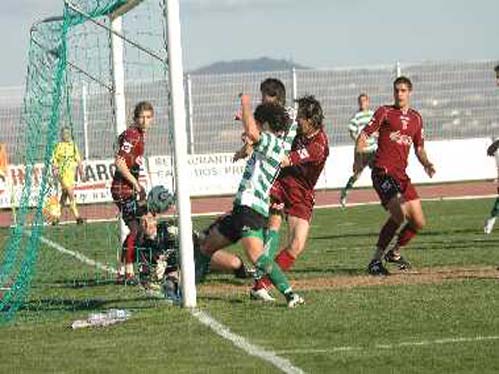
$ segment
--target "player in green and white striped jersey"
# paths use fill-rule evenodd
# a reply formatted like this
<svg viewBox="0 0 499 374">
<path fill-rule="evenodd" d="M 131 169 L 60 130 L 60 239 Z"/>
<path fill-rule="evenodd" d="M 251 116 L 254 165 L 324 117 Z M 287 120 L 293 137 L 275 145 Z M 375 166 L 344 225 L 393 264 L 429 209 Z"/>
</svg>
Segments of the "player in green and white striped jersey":
<svg viewBox="0 0 499 374">
<path fill-rule="evenodd" d="M 370 166 L 374 159 L 377 148 L 377 138 L 373 136 L 368 141 L 368 146 L 365 153 L 354 153 L 354 163 L 359 160 L 363 166 L 360 170 L 354 173 L 349 179 L 346 185 L 341 191 L 340 202 L 341 206 L 345 209 L 348 191 L 353 188 L 354 184 L 357 180 L 366 166 Z M 370 104 L 370 100 L 367 94 L 361 93 L 358 97 L 358 103 L 359 109 L 351 119 L 349 125 L 349 132 L 351 137 L 355 142 L 363 129 L 370 122 L 374 112 L 369 108 Z"/>
<path fill-rule="evenodd" d="M 290 122 L 288 114 L 282 106 L 274 103 L 266 103 L 260 104 L 252 115 L 249 95 L 241 95 L 242 117 L 245 133 L 253 145 L 253 152 L 246 165 L 234 202 L 232 211 L 214 223 L 205 231 L 205 235 L 201 242 L 201 252 L 196 265 L 196 270 L 198 277 L 202 275 L 213 253 L 240 240 L 246 251 L 248 257 L 253 263 L 258 271 L 268 275 L 274 285 L 285 297 L 290 308 L 303 303 L 303 299 L 293 292 L 288 280 L 279 267 L 264 249 L 265 230 L 269 213 L 269 191 L 280 169 L 281 162 L 286 156 L 286 149 L 290 149 L 291 143 L 296 133 L 296 122 Z"/>
</svg>

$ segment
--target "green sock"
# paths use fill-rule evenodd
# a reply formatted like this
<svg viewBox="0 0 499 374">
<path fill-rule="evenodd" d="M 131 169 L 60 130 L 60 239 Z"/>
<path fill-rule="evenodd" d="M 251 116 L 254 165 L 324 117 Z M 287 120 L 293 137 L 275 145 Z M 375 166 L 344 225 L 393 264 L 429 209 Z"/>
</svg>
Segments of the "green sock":
<svg viewBox="0 0 499 374">
<path fill-rule="evenodd" d="M 264 252 L 270 259 L 274 259 L 277 252 L 279 248 L 279 231 L 271 229 L 266 229 L 265 232 L 264 248 Z M 255 272 L 254 279 L 260 279 L 266 274 L 257 268 Z"/>
<path fill-rule="evenodd" d="M 491 217 L 495 217 L 499 216 L 499 197 L 497 198 L 496 199 L 494 205 L 491 211 Z"/>
<path fill-rule="evenodd" d="M 275 261 L 274 261 L 264 252 L 256 261 L 255 265 L 259 271 L 268 275 L 270 279 L 274 285 L 282 294 L 286 294 L 292 291 L 291 287 L 287 278 L 282 271 Z"/>
<path fill-rule="evenodd" d="M 274 259 L 276 254 L 279 249 L 279 239 L 280 235 L 278 231 L 271 229 L 267 229 L 265 235 L 265 241 L 264 245 L 265 253 L 267 253 L 269 257 L 269 258 Z"/>
<path fill-rule="evenodd" d="M 348 181 L 346 186 L 345 187 L 345 192 L 353 188 L 354 182 L 355 184 L 356 180 L 358 179 L 353 176 L 351 176 Z"/>
</svg>

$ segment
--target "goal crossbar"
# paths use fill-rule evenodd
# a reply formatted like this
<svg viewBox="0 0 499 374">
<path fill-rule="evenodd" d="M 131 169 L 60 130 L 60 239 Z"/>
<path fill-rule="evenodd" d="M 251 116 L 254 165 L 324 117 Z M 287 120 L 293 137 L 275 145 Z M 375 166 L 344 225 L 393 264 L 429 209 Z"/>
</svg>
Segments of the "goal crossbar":
<svg viewBox="0 0 499 374">
<path fill-rule="evenodd" d="M 140 50 L 145 53 L 164 64 L 166 63 L 165 59 L 149 49 L 130 39 L 124 36 L 123 34 L 116 31 L 101 22 L 97 21 L 88 14 L 75 5 L 69 0 L 64 0 L 65 5 L 69 8 L 82 16 L 94 24 L 106 30 L 115 35 L 124 41 Z M 138 1 L 135 5 L 136 6 L 142 1 Z M 129 10 L 133 8 L 128 8 Z"/>
</svg>

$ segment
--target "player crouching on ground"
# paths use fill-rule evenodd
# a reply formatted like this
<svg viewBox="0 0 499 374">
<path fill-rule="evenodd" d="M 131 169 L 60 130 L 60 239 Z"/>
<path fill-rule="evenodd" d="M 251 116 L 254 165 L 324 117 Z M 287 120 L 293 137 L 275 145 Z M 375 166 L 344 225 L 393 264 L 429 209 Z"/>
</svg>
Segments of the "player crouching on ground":
<svg viewBox="0 0 499 374">
<path fill-rule="evenodd" d="M 240 240 L 249 259 L 261 273 L 267 274 L 274 285 L 286 298 L 288 307 L 295 307 L 304 302 L 302 298 L 293 292 L 288 280 L 279 267 L 264 250 L 264 233 L 269 211 L 269 191 L 279 170 L 281 162 L 285 154 L 286 133 L 296 132 L 296 123 L 290 123 L 289 117 L 285 110 L 282 106 L 271 103 L 260 104 L 252 115 L 249 95 L 241 95 L 243 129 L 253 144 L 253 152 L 246 164 L 245 170 L 235 198 L 232 212 L 207 229 L 200 245 L 201 253 L 197 260 L 196 271 L 202 275 L 208 264 L 213 253 Z"/>
<path fill-rule="evenodd" d="M 400 254 L 401 247 L 406 246 L 411 239 L 425 226 L 425 219 L 419 197 L 406 172 L 409 150 L 413 144 L 416 156 L 430 178 L 436 173 L 433 165 L 428 159 L 424 146 L 424 133 L 422 117 L 418 112 L 410 107 L 410 98 L 412 91 L 412 83 L 407 77 L 399 77 L 393 82 L 395 105 L 386 105 L 377 109 L 371 121 L 358 138 L 356 144 L 356 152 L 365 152 L 368 147 L 368 140 L 375 132 L 379 133 L 378 148 L 375 158 L 372 174 L 373 185 L 384 207 L 390 215 L 380 232 L 374 255 L 368 266 L 368 272 L 373 275 L 385 275 L 389 274 L 382 262 L 383 258 L 388 262 L 396 263 L 402 269 L 411 266 Z M 399 229 L 394 247 L 387 252 L 387 248 Z M 362 163 L 355 163 L 354 171 L 361 169 Z"/>
<path fill-rule="evenodd" d="M 309 231 L 315 199 L 314 187 L 323 169 L 329 154 L 329 145 L 328 138 L 323 125 L 324 117 L 321 105 L 313 96 L 305 96 L 297 100 L 298 106 L 297 120 L 298 124 L 298 133 L 294 139 L 289 156 L 281 163 L 282 169 L 270 192 L 271 205 L 267 236 L 265 243 L 269 257 L 273 259 L 279 248 L 279 231 L 282 221 L 282 216 L 286 214 L 289 227 L 289 242 L 274 259 L 282 270 L 287 271 L 292 267 L 295 261 L 304 250 Z M 254 287 L 249 291 L 252 298 L 268 301 L 275 301 L 268 291 L 272 281 L 267 277 L 261 277 L 257 277 Z"/>
<path fill-rule="evenodd" d="M 158 220 L 156 216 L 149 212 L 141 217 L 141 222 L 137 236 L 136 249 L 136 260 L 138 264 L 139 279 L 141 283 L 147 290 L 156 291 L 161 291 L 164 297 L 175 302 L 180 301 L 181 297 L 180 291 L 178 286 L 179 280 L 178 249 L 179 237 L 178 239 L 179 231 L 178 227 L 173 220 Z M 224 271 L 231 271 L 237 279 L 251 277 L 244 263 L 238 258 L 241 262 L 237 269 L 231 268 L 219 263 L 216 258 L 212 258 L 211 266 Z M 199 250 L 200 236 L 197 232 L 193 232 L 194 251 L 195 256 L 199 256 Z M 227 255 L 237 257 L 231 254 L 227 253 Z M 197 279 L 198 283 L 203 279 Z"/>
</svg>

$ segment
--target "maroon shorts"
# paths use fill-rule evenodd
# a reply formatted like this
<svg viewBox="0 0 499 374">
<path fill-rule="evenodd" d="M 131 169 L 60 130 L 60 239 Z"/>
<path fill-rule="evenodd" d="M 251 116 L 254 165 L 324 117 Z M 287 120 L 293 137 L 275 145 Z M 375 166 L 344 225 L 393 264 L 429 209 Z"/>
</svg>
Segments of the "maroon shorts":
<svg viewBox="0 0 499 374">
<path fill-rule="evenodd" d="M 297 185 L 290 186 L 286 184 L 286 186 L 278 180 L 276 180 L 273 185 L 270 192 L 271 205 L 282 205 L 285 214 L 303 219 L 310 222 L 312 217 L 313 208 L 315 204 L 314 192 L 301 187 Z"/>
<path fill-rule="evenodd" d="M 385 208 L 390 200 L 394 197 L 398 195 L 402 197 L 404 201 L 410 201 L 419 199 L 419 195 L 408 177 L 404 178 L 399 178 L 386 173 L 382 170 L 375 168 L 372 173 L 372 178 L 373 186 L 377 193 L 380 199 L 382 204 Z"/>
</svg>

